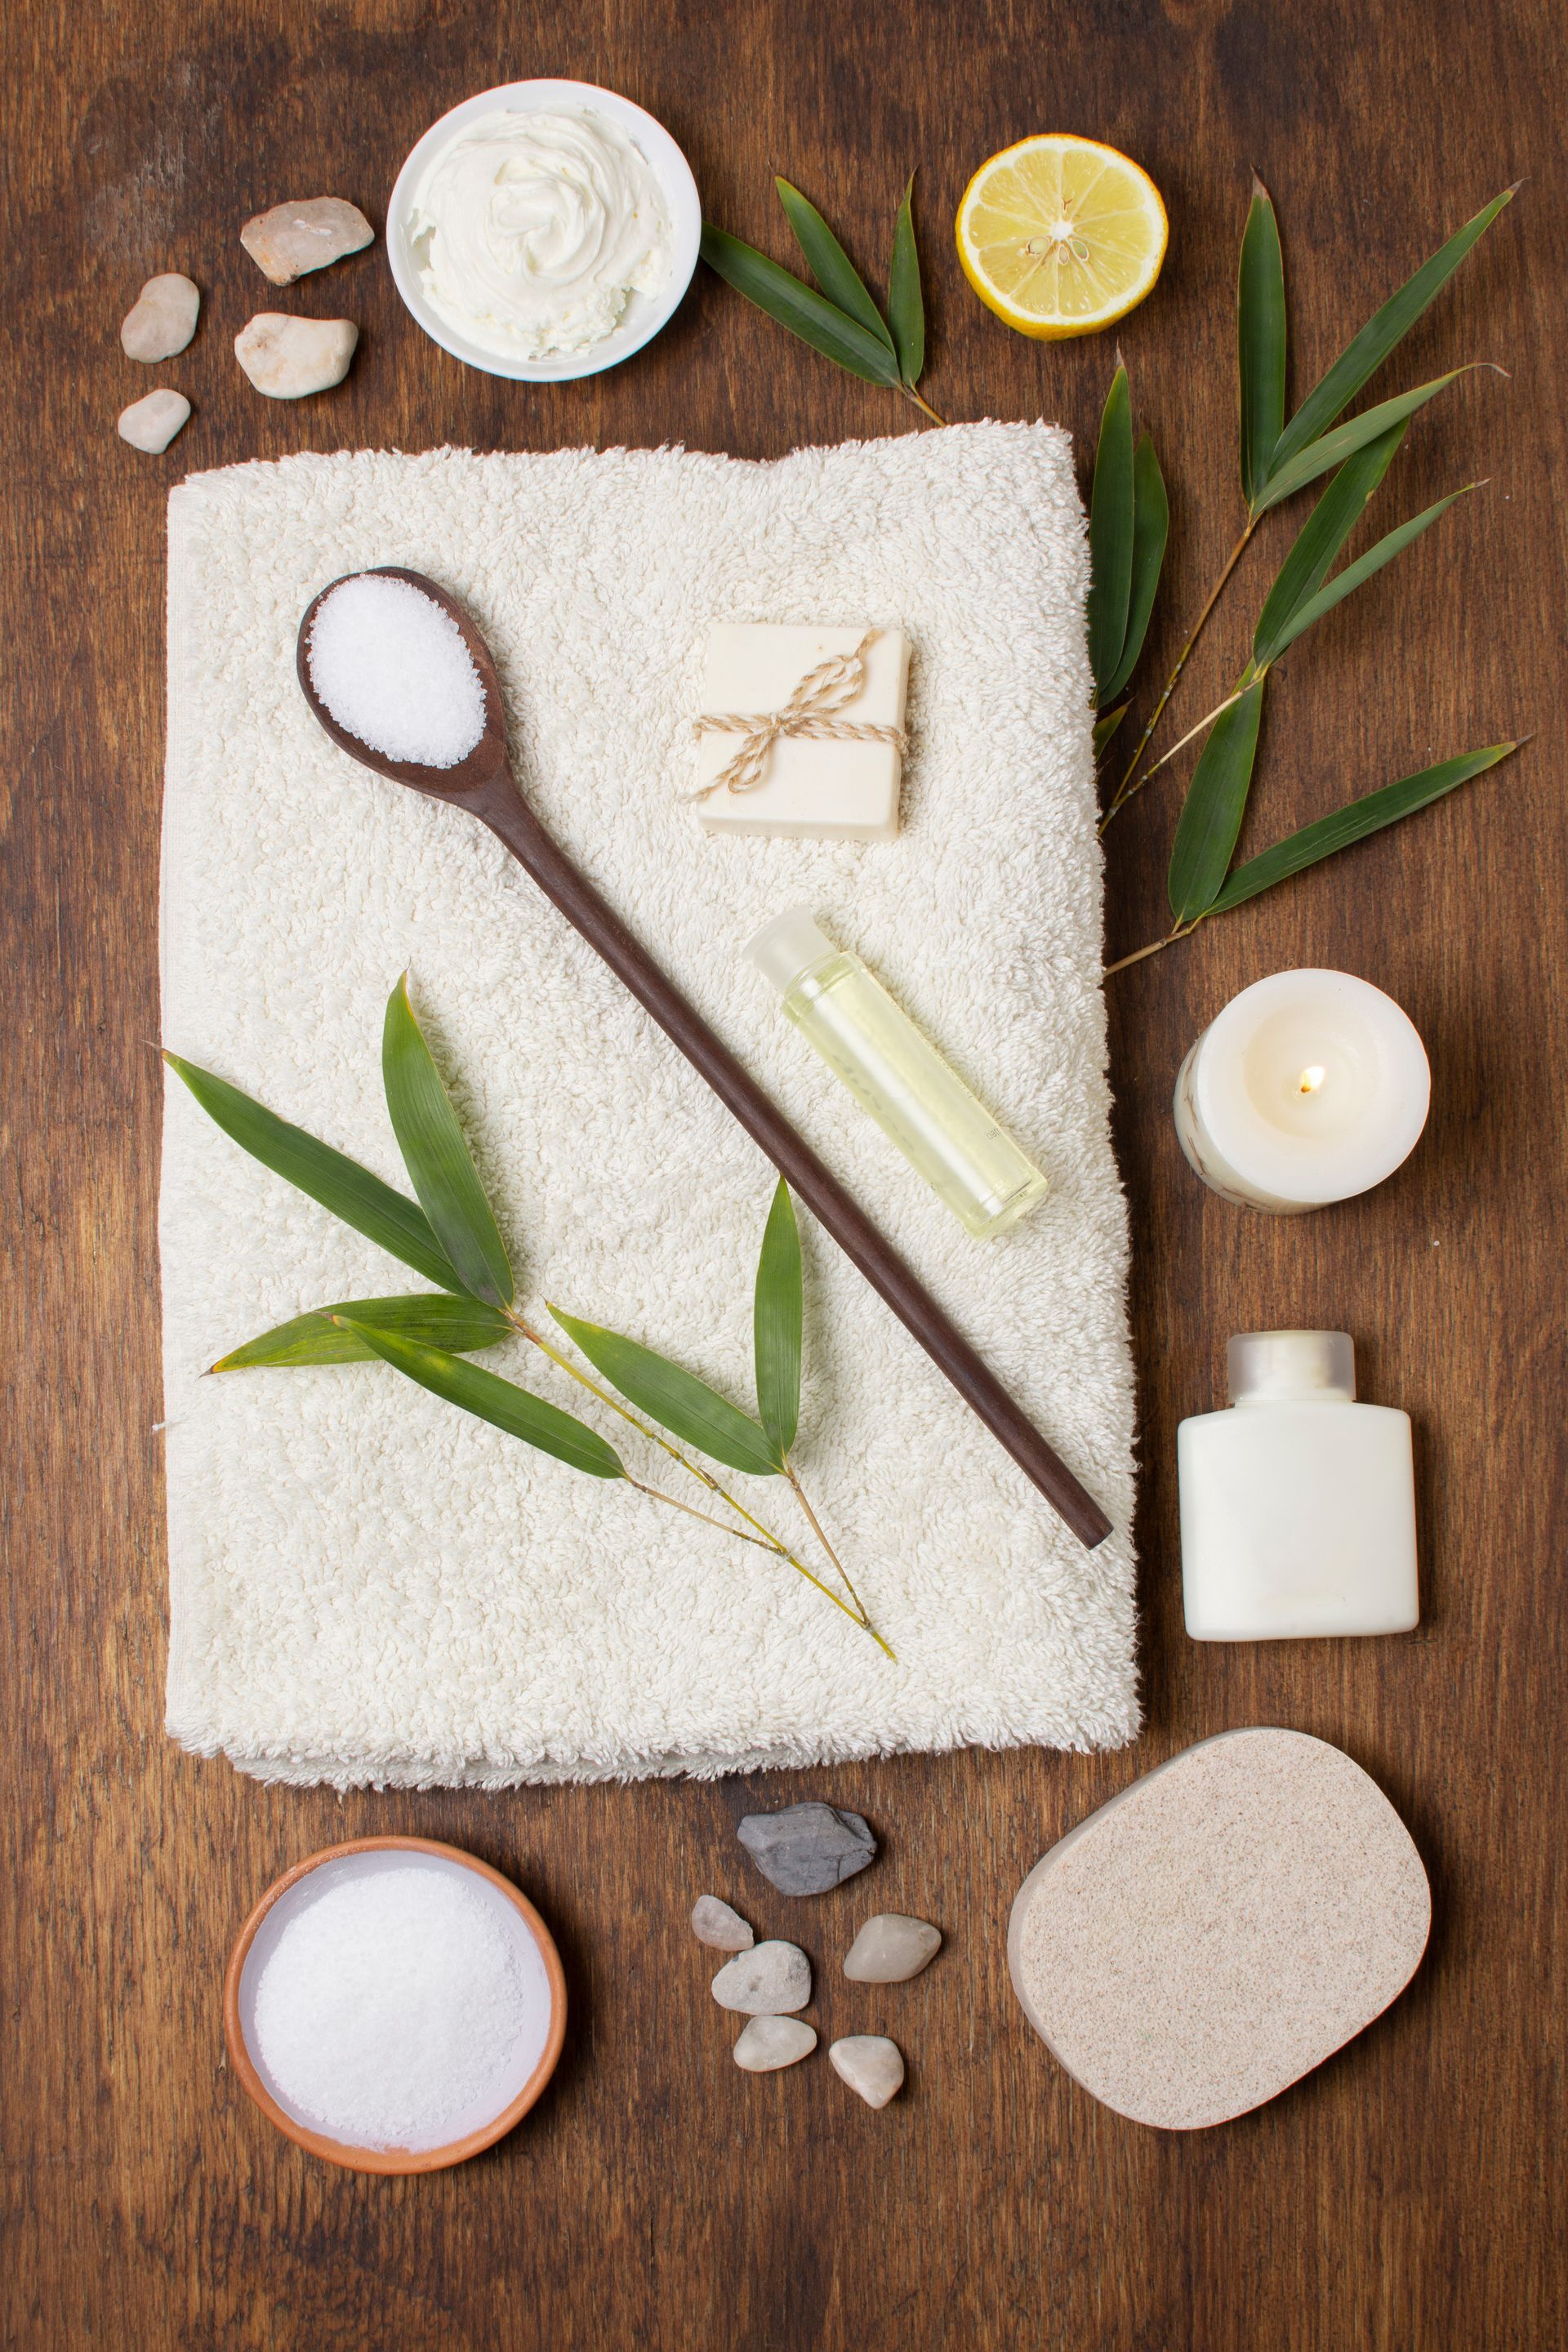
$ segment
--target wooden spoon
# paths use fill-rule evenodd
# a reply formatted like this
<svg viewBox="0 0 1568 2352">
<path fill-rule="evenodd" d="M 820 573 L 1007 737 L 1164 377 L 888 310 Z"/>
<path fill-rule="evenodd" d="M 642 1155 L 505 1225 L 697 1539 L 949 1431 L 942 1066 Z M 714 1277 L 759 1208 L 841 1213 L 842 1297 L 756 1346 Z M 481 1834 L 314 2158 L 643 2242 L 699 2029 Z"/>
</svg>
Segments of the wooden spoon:
<svg viewBox="0 0 1568 2352">
<path fill-rule="evenodd" d="M 297 642 L 297 674 L 308 704 L 334 745 L 375 772 L 476 816 L 494 833 L 688 1058 L 842 1249 L 1079 1538 L 1091 1548 L 1111 1532 L 1110 1520 L 869 1220 L 542 827 L 521 796 L 509 761 L 500 685 L 486 643 L 465 609 L 424 574 L 385 565 L 370 575 L 403 580 L 427 595 L 458 626 L 479 676 L 485 694 L 485 725 L 479 744 L 457 765 L 442 769 L 385 757 L 341 726 L 319 698 L 310 673 L 307 646 L 316 612 L 342 580 L 324 587 L 303 614 Z"/>
</svg>

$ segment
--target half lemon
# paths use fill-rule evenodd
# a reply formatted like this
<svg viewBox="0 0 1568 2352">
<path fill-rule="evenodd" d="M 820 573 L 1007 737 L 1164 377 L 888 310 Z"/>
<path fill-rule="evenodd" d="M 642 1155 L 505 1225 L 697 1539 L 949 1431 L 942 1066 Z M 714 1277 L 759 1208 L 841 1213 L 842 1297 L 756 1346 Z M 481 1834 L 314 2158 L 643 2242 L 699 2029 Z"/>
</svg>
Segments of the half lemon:
<svg viewBox="0 0 1568 2352">
<path fill-rule="evenodd" d="M 1112 147 L 1069 134 L 1037 134 L 989 158 L 970 180 L 954 225 L 962 267 L 982 301 L 1010 326 L 1031 337 L 1056 340 L 1098 331 L 1121 319 L 1153 289 L 1169 241 L 1166 211 L 1154 184 L 1139 166 Z"/>
</svg>

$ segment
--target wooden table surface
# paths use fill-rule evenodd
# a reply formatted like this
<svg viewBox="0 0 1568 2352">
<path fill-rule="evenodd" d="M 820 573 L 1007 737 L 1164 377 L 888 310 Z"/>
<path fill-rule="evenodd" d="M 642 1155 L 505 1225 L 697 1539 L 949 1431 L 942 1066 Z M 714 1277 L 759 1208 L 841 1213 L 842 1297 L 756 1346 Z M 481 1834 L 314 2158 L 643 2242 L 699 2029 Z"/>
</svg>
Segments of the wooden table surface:
<svg viewBox="0 0 1568 2352">
<path fill-rule="evenodd" d="M 574 11 L 500 13 L 465 0 L 64 7 L 25 0 L 6 18 L 5 1748 L 7 1895 L 0 1956 L 6 2341 L 32 2347 L 1461 2348 L 1563 2342 L 1563 1071 L 1562 774 L 1566 244 L 1552 0 L 587 0 Z M 670 329 L 632 364 L 574 386 L 515 386 L 463 369 L 423 338 L 397 303 L 381 247 L 275 295 L 242 253 L 238 226 L 286 195 L 332 191 L 358 198 L 378 225 L 396 164 L 435 115 L 478 87 L 564 72 L 623 90 L 653 110 L 689 151 L 711 216 L 784 255 L 769 179 L 785 170 L 821 201 L 879 272 L 898 190 L 913 165 L 933 320 L 927 392 L 950 418 L 1050 415 L 1089 446 L 1115 337 L 1040 346 L 1010 335 L 969 292 L 951 245 L 957 196 L 984 155 L 1037 129 L 1103 136 L 1151 170 L 1172 215 L 1156 295 L 1119 331 L 1173 492 L 1171 587 L 1145 677 L 1237 530 L 1231 299 L 1250 166 L 1279 204 L 1291 289 L 1297 394 L 1442 236 L 1509 181 L 1521 197 L 1413 337 L 1386 380 L 1408 384 L 1464 360 L 1503 363 L 1477 373 L 1419 419 L 1390 487 L 1389 513 L 1480 475 L 1491 484 L 1284 665 L 1271 710 L 1251 832 L 1260 843 L 1428 758 L 1535 730 L 1520 759 L 1404 827 L 1109 983 L 1117 1135 L 1132 1213 L 1142 1658 L 1148 1726 L 1114 1755 L 966 1754 L 712 1785 L 358 1795 L 271 1790 L 182 1753 L 162 1730 L 165 1605 L 155 1211 L 159 1122 L 156 916 L 163 657 L 163 499 L 186 469 L 342 445 L 540 448 L 679 441 L 766 457 L 801 442 L 919 428 L 704 274 Z M 1275 2105 L 1189 2138 L 1136 2127 L 1090 2102 L 1026 2031 L 1007 1987 L 1003 1932 L 1013 1891 L 1045 1846 L 1136 1775 L 1198 1737 L 1255 1722 L 1342 1742 L 1387 1790 L 1429 1868 L 1436 1902 L 1432 1948 L 1412 1990 L 1362 2039 Z M 312 1847 L 393 1829 L 461 1842 L 514 1875 L 554 1922 L 573 1987 L 573 2026 L 558 2078 L 510 2140 L 467 2168 L 406 2182 L 330 2170 L 273 2136 L 225 2068 L 219 1984 L 238 1920 L 270 1877 Z M 1415 1416 L 1425 1618 L 1404 1640 L 1199 1648 L 1180 1625 L 1174 1429 L 1218 1401 L 1228 1334 L 1279 1323 L 1353 1332 L 1365 1393 Z M 1240 985 L 1279 967 L 1343 965 L 1389 990 L 1427 1041 L 1435 1108 L 1424 1143 L 1394 1179 L 1358 1202 L 1276 1223 L 1207 1194 L 1180 1160 L 1168 1111 L 1173 1071 L 1196 1032 Z M 937 1918 L 947 1948 L 928 1978 L 900 1999 L 906 2094 L 879 2116 L 845 2093 L 825 2063 L 753 2083 L 738 2075 L 684 1917 L 712 1884 L 828 1960 L 867 1905 Z M 884 1840 L 875 1879 L 820 1901 L 805 1920 L 760 1899 L 729 1845 L 749 1807 L 819 1793 L 865 1809 Z M 258 398 L 240 378 L 233 334 L 256 309 L 344 311 L 363 331 L 351 375 L 332 394 L 295 406 Z M 1162 927 L 1169 782 L 1108 837 L 1108 940 L 1113 956 Z M 195 344 L 154 375 L 122 358 L 117 323 L 146 275 L 182 268 L 205 298 Z M 1229 677 L 1291 518 L 1277 516 L 1235 584 L 1182 706 L 1195 718 Z M 164 458 L 117 440 L 113 420 L 153 380 L 183 386 L 196 404 Z M 816 2015 L 830 2034 L 851 2014 L 826 1969 Z"/>
</svg>

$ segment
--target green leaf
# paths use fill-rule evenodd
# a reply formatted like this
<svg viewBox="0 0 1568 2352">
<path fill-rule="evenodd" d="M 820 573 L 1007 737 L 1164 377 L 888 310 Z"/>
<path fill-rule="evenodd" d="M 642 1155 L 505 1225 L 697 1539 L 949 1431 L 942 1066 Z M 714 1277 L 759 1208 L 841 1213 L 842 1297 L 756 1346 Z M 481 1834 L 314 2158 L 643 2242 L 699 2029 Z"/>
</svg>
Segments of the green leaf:
<svg viewBox="0 0 1568 2352">
<path fill-rule="evenodd" d="M 515 1288 L 505 1247 L 448 1097 L 411 1007 L 405 974 L 388 999 L 384 1026 L 383 1076 L 391 1121 L 410 1177 L 433 1229 L 468 1293 L 499 1307 L 511 1304 Z"/>
<path fill-rule="evenodd" d="M 902 382 L 911 388 L 917 383 L 924 365 L 925 321 L 920 263 L 912 214 L 912 173 L 896 215 L 889 277 L 889 314 Z"/>
<path fill-rule="evenodd" d="M 1276 215 L 1267 190 L 1256 177 L 1241 247 L 1237 301 L 1237 346 L 1240 410 L 1240 467 L 1244 496 L 1250 509 L 1268 481 L 1269 467 L 1283 428 L 1287 348 L 1287 329 L 1283 265 Z"/>
<path fill-rule="evenodd" d="M 342 1301 L 304 1313 L 266 1332 L 226 1355 L 209 1368 L 214 1373 L 257 1368 L 299 1368 L 371 1360 L 372 1349 L 335 1318 L 342 1317 L 410 1340 L 461 1354 L 494 1346 L 511 1335 L 512 1326 L 494 1308 L 473 1300 L 436 1293 Z"/>
<path fill-rule="evenodd" d="M 786 178 L 775 177 L 775 186 L 795 239 L 824 296 L 881 342 L 889 352 L 895 352 L 894 340 L 867 287 L 837 239 L 818 210 Z"/>
<path fill-rule="evenodd" d="M 225 1080 L 167 1051 L 163 1058 L 216 1124 L 246 1151 L 353 1228 L 428 1279 L 451 1292 L 461 1292 L 465 1285 L 442 1249 L 422 1208 L 349 1158 L 280 1118 Z"/>
<path fill-rule="evenodd" d="M 802 1256 L 797 1225 L 788 1185 L 781 1179 L 774 1193 L 760 1254 L 754 1293 L 754 1361 L 759 1415 L 763 1430 L 781 1458 L 787 1456 L 798 1433 L 804 1312 Z"/>
<path fill-rule="evenodd" d="M 431 1392 L 530 1445 L 588 1475 L 606 1479 L 627 1475 L 614 1448 L 587 1424 L 495 1374 L 446 1352 L 418 1345 L 367 1325 L 356 1325 L 344 1317 L 344 1327 L 362 1339 L 368 1351 Z"/>
<path fill-rule="evenodd" d="M 777 1450 L 758 1426 L 707 1384 L 658 1354 L 607 1328 L 575 1318 L 551 1306 L 552 1316 L 600 1372 L 629 1401 L 678 1437 L 729 1466 L 753 1475 L 777 1475 L 784 1467 Z"/>
<path fill-rule="evenodd" d="M 1300 608 L 1277 635 L 1268 659 L 1274 659 L 1323 615 L 1367 581 L 1446 513 L 1455 502 L 1480 485 L 1468 485 L 1426 509 L 1384 537 Z"/>
<path fill-rule="evenodd" d="M 1336 473 L 1293 543 L 1266 600 L 1255 630 L 1252 656 L 1257 667 L 1265 667 L 1289 640 L 1283 635 L 1296 612 L 1316 593 L 1382 480 L 1408 427 L 1405 420 L 1354 453 Z"/>
<path fill-rule="evenodd" d="M 1191 922 L 1210 909 L 1224 881 L 1245 813 L 1256 754 L 1266 680 L 1258 677 L 1222 713 L 1211 732 L 1192 779 L 1176 831 L 1168 877 L 1169 900 L 1177 924 Z"/>
<path fill-rule="evenodd" d="M 1439 248 L 1378 310 L 1304 399 L 1279 438 L 1272 461 L 1276 473 L 1303 452 L 1334 420 L 1408 331 L 1514 194 L 1511 187 L 1495 198 Z M 1270 479 L 1270 503 L 1274 502 L 1274 485 Z"/>
<path fill-rule="evenodd" d="M 1378 789 L 1310 824 L 1237 867 L 1207 910 L 1211 916 L 1227 911 L 1339 850 L 1393 824 L 1499 763 L 1520 746 L 1511 740 L 1446 761 Z"/>
<path fill-rule="evenodd" d="M 703 225 L 700 247 L 702 259 L 733 288 L 802 340 L 863 380 L 897 391 L 900 382 L 896 359 L 889 348 L 833 303 L 755 249 L 711 226 Z"/>
<path fill-rule="evenodd" d="M 1121 660 L 1102 698 L 1110 698 L 1123 690 L 1142 652 L 1163 563 L 1169 530 L 1169 509 L 1164 482 L 1151 436 L 1146 433 L 1139 439 L 1133 460 L 1134 503 L 1131 577 L 1127 628 Z"/>
<path fill-rule="evenodd" d="M 1097 761 L 1116 733 L 1131 705 L 1125 702 L 1112 710 L 1097 716 L 1093 730 L 1093 753 Z"/>
<path fill-rule="evenodd" d="M 1097 692 L 1108 690 L 1121 663 L 1127 630 L 1132 572 L 1134 527 L 1134 456 L 1129 383 L 1125 366 L 1117 365 L 1102 412 L 1091 490 L 1089 523 L 1090 582 L 1087 603 L 1089 653 Z"/>
<path fill-rule="evenodd" d="M 1364 412 L 1309 445 L 1272 476 L 1255 510 L 1255 518 L 1344 461 L 1351 455 L 1414 414 L 1469 368 L 1459 368 Z"/>
</svg>

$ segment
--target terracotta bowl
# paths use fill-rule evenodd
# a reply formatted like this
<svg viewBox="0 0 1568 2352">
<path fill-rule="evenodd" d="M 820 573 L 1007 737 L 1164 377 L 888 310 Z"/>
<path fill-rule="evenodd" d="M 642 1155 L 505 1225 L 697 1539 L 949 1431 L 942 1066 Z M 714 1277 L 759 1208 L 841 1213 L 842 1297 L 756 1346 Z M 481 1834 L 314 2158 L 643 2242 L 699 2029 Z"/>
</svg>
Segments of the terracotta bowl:
<svg viewBox="0 0 1568 2352">
<path fill-rule="evenodd" d="M 563 2042 L 566 2011 L 565 1978 L 553 1940 L 536 1910 L 512 1883 L 469 1853 L 442 1843 L 417 1837 L 388 1836 L 355 1840 L 323 1849 L 297 1864 L 269 1886 L 244 1924 L 228 1964 L 224 1987 L 224 2025 L 230 2059 L 248 2095 L 279 2131 L 318 2158 L 348 2168 L 377 2174 L 413 2174 L 448 2167 L 468 2159 L 504 2137 L 536 2102 L 554 2071 Z M 273 2089 L 247 2044 L 246 2028 L 251 2013 L 256 1971 L 247 1970 L 260 1937 L 264 1958 L 268 1923 L 277 1930 L 276 1911 L 306 1877 L 328 1866 L 352 1864 L 353 1858 L 385 1853 L 414 1853 L 469 1871 L 498 1893 L 515 1912 L 543 1965 L 551 1993 L 551 2015 L 544 2047 L 529 2076 L 500 2110 L 451 2143 L 419 2148 L 361 2147 L 329 2137 L 293 2113 Z"/>
</svg>

